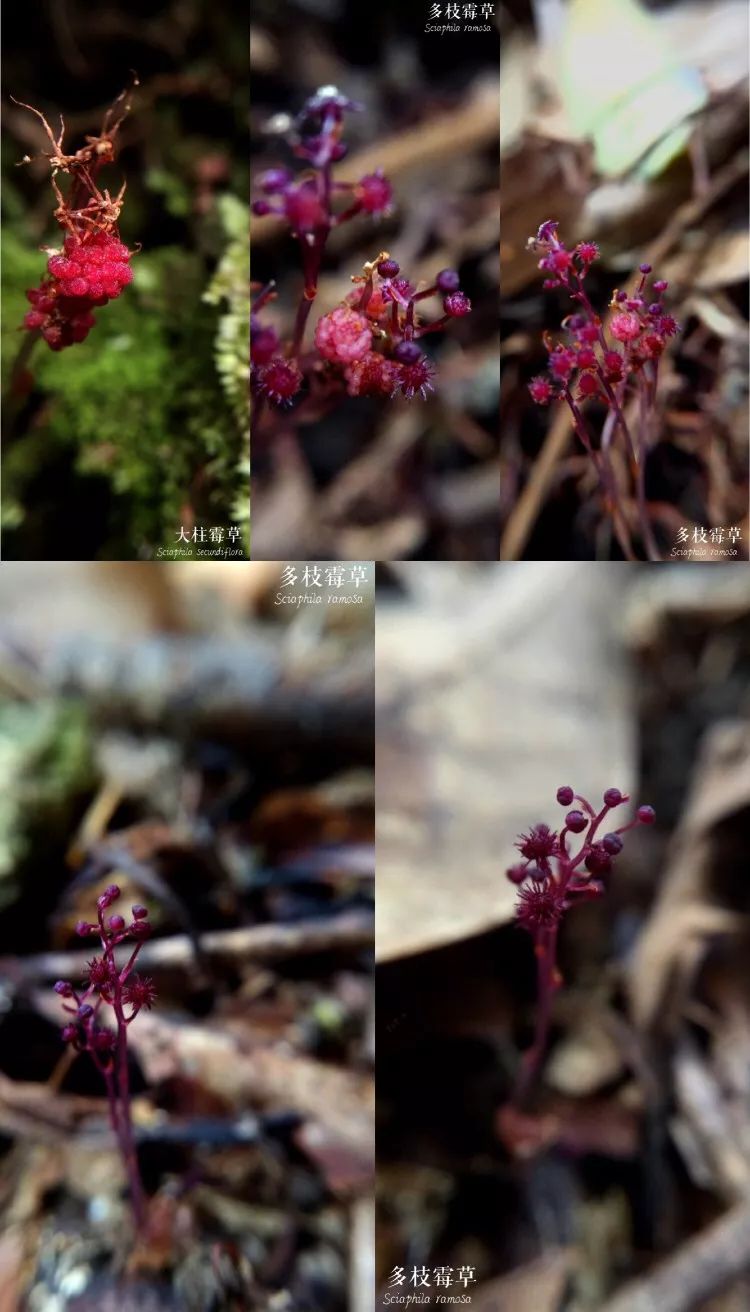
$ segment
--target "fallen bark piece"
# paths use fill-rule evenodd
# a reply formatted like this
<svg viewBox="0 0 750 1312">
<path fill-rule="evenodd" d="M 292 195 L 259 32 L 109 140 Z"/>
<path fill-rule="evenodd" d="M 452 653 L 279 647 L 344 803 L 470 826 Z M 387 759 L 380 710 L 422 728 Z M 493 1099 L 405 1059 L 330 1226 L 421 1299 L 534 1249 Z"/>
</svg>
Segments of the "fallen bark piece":
<svg viewBox="0 0 750 1312">
<path fill-rule="evenodd" d="M 362 1171 L 370 1172 L 374 1151 L 372 1114 L 373 1082 L 370 1077 L 328 1065 L 277 1047 L 251 1046 L 238 1026 L 232 1029 L 231 1021 L 210 1030 L 200 1026 L 178 1023 L 151 1012 L 143 1021 L 137 1034 L 135 1026 L 130 1041 L 150 1084 L 190 1071 L 191 1078 L 237 1108 L 292 1110 L 321 1123 L 342 1148 L 362 1159 Z"/>
</svg>

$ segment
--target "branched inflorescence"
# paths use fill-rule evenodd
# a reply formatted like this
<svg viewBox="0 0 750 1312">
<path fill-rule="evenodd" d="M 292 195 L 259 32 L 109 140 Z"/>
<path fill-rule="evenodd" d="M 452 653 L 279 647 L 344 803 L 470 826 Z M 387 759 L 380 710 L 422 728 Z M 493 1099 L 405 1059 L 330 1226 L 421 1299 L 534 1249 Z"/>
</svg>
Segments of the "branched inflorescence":
<svg viewBox="0 0 750 1312">
<path fill-rule="evenodd" d="M 434 367 L 417 342 L 428 333 L 441 330 L 452 320 L 471 313 L 470 300 L 460 289 L 458 273 L 444 269 L 429 287 L 419 288 L 403 275 L 399 265 L 386 250 L 364 264 L 361 274 L 353 276 L 354 289 L 338 307 L 319 318 L 314 334 L 315 353 L 302 354 L 306 323 L 317 292 L 318 278 L 327 240 L 332 230 L 360 215 L 378 217 L 391 213 L 392 187 L 380 169 L 353 182 L 334 180 L 333 168 L 348 152 L 342 138 L 344 113 L 363 108 L 331 87 L 324 87 L 308 100 L 296 122 L 294 151 L 309 167 L 299 178 L 285 168 L 271 168 L 260 177 L 261 196 L 252 203 L 256 216 L 275 214 L 288 225 L 300 248 L 304 284 L 291 338 L 285 350 L 275 328 L 263 322 L 259 312 L 275 295 L 275 283 L 258 290 L 251 316 L 252 387 L 257 396 L 283 408 L 298 399 L 306 382 L 321 395 L 337 390 L 353 396 L 426 396 L 433 387 Z M 423 322 L 418 305 L 432 297 L 442 298 L 442 315 L 431 322 Z"/>
<path fill-rule="evenodd" d="M 652 266 L 643 262 L 639 267 L 639 281 L 633 294 L 618 289 L 612 294 L 608 328 L 592 306 L 585 286 L 586 278 L 599 253 L 596 243 L 583 240 L 571 252 L 558 236 L 556 221 L 542 223 L 536 237 L 529 240 L 529 248 L 540 254 L 539 267 L 547 276 L 542 284 L 545 290 L 565 289 L 577 309 L 562 322 L 566 340 L 555 343 L 545 334 L 549 373 L 535 377 L 528 386 L 533 400 L 543 406 L 562 398 L 570 408 L 576 433 L 594 464 L 625 557 L 634 559 L 631 537 L 631 502 L 622 493 L 613 470 L 612 447 L 618 438 L 635 491 L 634 505 L 638 529 L 649 559 L 659 559 L 645 496 L 644 475 L 646 458 L 651 442 L 659 363 L 670 337 L 679 332 L 679 326 L 661 301 L 668 284 L 659 278 L 647 289 Z M 594 440 L 581 405 L 594 400 L 606 408 L 607 414 L 598 443 Z M 632 400 L 635 417 L 625 415 Z"/>
<path fill-rule="evenodd" d="M 98 934 L 103 952 L 88 962 L 86 982 L 78 990 L 68 981 L 58 981 L 54 987 L 71 1019 L 62 1029 L 62 1039 L 79 1052 L 88 1052 L 105 1082 L 112 1128 L 116 1136 L 128 1178 L 136 1225 L 142 1226 L 144 1219 L 144 1198 L 133 1137 L 130 1107 L 127 1049 L 127 1028 L 143 1008 L 150 1009 L 156 996 L 152 980 L 132 973 L 140 950 L 151 931 L 146 908 L 140 905 L 131 907 L 132 921 L 128 924 L 119 913 L 105 918 L 105 913 L 120 896 L 118 885 L 110 885 L 97 899 L 98 924 L 79 921 L 75 930 L 81 938 Z M 117 963 L 114 950 L 124 941 L 133 946 L 129 958 L 121 968 Z M 103 1003 L 112 1009 L 115 1029 L 101 1022 L 101 1010 Z"/>
<path fill-rule="evenodd" d="M 86 145 L 71 156 L 63 150 L 64 125 L 62 121 L 59 136 L 55 137 L 44 115 L 30 105 L 23 105 L 41 120 L 52 148 L 45 156 L 50 164 L 52 186 L 57 203 L 53 216 L 65 235 L 61 248 L 44 247 L 48 257 L 47 272 L 38 286 L 27 291 L 31 309 L 24 318 L 23 327 L 30 332 L 39 333 L 53 351 L 84 341 L 95 322 L 93 310 L 117 298 L 134 277 L 129 261 L 132 253 L 119 237 L 118 222 L 125 191 L 125 183 L 115 197 L 98 187 L 97 178 L 100 168 L 114 159 L 116 134 L 129 106 L 124 92 L 106 115 L 99 136 L 86 136 Z M 55 179 L 59 171 L 71 178 L 66 196 Z M 119 118 L 114 118 L 117 108 L 123 109 Z"/>
<path fill-rule="evenodd" d="M 507 870 L 507 877 L 519 889 L 516 910 L 517 923 L 529 932 L 533 939 L 537 962 L 538 990 L 535 1038 L 524 1057 L 514 1095 L 516 1103 L 522 1101 L 540 1066 L 546 1046 L 553 998 L 562 981 L 557 965 L 557 942 L 559 926 L 565 912 L 575 905 L 602 896 L 614 861 L 623 849 L 622 835 L 637 825 L 654 823 L 655 813 L 649 805 L 639 807 L 632 821 L 598 836 L 611 811 L 630 800 L 616 788 L 606 789 L 599 811 L 567 785 L 557 790 L 557 802 L 568 809 L 563 828 L 558 832 L 541 823 L 520 836 L 516 845 L 522 859 Z M 573 843 L 580 834 L 580 845 L 573 851 Z"/>
</svg>

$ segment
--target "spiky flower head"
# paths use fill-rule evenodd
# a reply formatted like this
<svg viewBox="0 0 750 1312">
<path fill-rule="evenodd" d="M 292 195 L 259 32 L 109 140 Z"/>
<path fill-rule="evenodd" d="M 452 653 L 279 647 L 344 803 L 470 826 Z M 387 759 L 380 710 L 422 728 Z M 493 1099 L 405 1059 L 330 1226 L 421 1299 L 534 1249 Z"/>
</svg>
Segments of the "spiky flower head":
<svg viewBox="0 0 750 1312">
<path fill-rule="evenodd" d="M 532 827 L 527 834 L 522 834 L 515 845 L 524 857 L 529 860 L 544 861 L 557 852 L 557 834 L 546 825 L 542 823 Z"/>
<path fill-rule="evenodd" d="M 563 902 L 556 884 L 549 882 L 542 885 L 534 883 L 520 887 L 516 909 L 517 921 L 530 931 L 554 927 L 560 920 L 563 909 Z"/>
<path fill-rule="evenodd" d="M 156 997 L 156 990 L 152 979 L 134 975 L 128 979 L 123 989 L 123 998 L 125 1002 L 139 1009 L 143 1007 L 150 1010 Z"/>
</svg>

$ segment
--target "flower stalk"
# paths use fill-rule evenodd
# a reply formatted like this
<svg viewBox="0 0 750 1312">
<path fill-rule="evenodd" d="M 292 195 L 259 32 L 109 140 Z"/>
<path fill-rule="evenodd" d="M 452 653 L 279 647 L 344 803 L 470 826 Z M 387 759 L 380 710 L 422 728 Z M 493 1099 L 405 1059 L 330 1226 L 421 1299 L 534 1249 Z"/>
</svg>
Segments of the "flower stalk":
<svg viewBox="0 0 750 1312">
<path fill-rule="evenodd" d="M 610 303 L 611 314 L 607 330 L 589 298 L 584 282 L 600 251 L 594 242 L 580 242 L 571 252 L 559 237 L 557 221 L 546 221 L 529 241 L 529 248 L 540 255 L 539 268 L 548 275 L 542 284 L 545 290 L 565 289 L 577 308 L 561 322 L 568 340 L 555 344 L 545 335 L 549 374 L 534 377 L 528 387 L 533 400 L 541 406 L 562 398 L 571 410 L 575 431 L 593 462 L 620 547 L 626 559 L 636 560 L 631 535 L 636 530 L 643 553 L 653 562 L 661 559 L 646 495 L 645 472 L 655 412 L 658 364 L 670 337 L 679 332 L 679 325 L 665 309 L 661 299 L 669 284 L 657 278 L 647 293 L 651 265 L 640 264 L 640 279 L 634 295 L 615 290 Z M 591 437 L 579 406 L 595 400 L 608 411 L 598 446 Z M 614 474 L 610 452 L 619 433 L 630 481 L 620 488 Z M 626 401 L 635 401 L 636 427 L 626 415 Z"/>
<path fill-rule="evenodd" d="M 303 279 L 290 340 L 284 347 L 275 329 L 264 323 L 259 313 L 268 298 L 262 290 L 253 302 L 251 320 L 251 387 L 256 398 L 282 409 L 305 401 L 307 392 L 316 403 L 333 395 L 426 397 L 433 388 L 434 365 L 415 342 L 426 334 L 443 330 L 451 321 L 471 313 L 470 299 L 460 290 L 458 273 L 444 269 L 430 288 L 418 288 L 402 275 L 398 264 L 386 250 L 364 264 L 362 273 L 352 276 L 353 290 L 338 307 L 319 318 L 314 334 L 314 350 L 305 350 L 305 335 L 316 295 L 322 262 L 331 231 L 360 215 L 380 218 L 392 213 L 393 187 L 379 168 L 355 182 L 334 180 L 333 169 L 348 153 L 343 139 L 344 114 L 364 108 L 329 85 L 310 97 L 296 120 L 293 137 L 294 154 L 307 165 L 300 177 L 284 167 L 269 168 L 259 179 L 260 196 L 251 204 L 255 216 L 277 215 L 288 226 L 299 246 Z M 433 296 L 442 297 L 443 316 L 431 322 L 422 320 L 416 305 Z"/>
<path fill-rule="evenodd" d="M 68 981 L 56 981 L 55 992 L 64 999 L 63 1008 L 72 1018 L 62 1029 L 62 1038 L 78 1052 L 88 1052 L 105 1083 L 111 1127 L 116 1137 L 129 1185 L 130 1200 L 137 1230 L 142 1230 L 146 1219 L 145 1197 L 139 1168 L 132 1124 L 127 1041 L 128 1027 L 143 1008 L 151 1009 L 156 995 L 152 981 L 132 973 L 138 954 L 151 932 L 146 908 L 139 905 L 132 906 L 132 921 L 128 925 L 120 914 L 111 915 L 105 922 L 105 912 L 120 896 L 119 886 L 111 885 L 97 898 L 97 925 L 81 920 L 75 928 L 80 938 L 98 934 L 103 955 L 88 962 L 88 979 L 78 990 Z M 119 968 L 114 949 L 129 940 L 136 943 L 126 964 Z M 101 1005 L 112 1007 L 115 1023 L 115 1030 L 100 1024 Z"/>
<path fill-rule="evenodd" d="M 616 788 L 605 790 L 602 807 L 597 811 L 587 799 L 566 785 L 557 790 L 557 802 L 569 809 L 563 827 L 558 833 L 542 823 L 520 836 L 516 845 L 523 859 L 506 870 L 507 878 L 519 888 L 515 921 L 532 936 L 537 970 L 537 1002 L 533 1042 L 522 1057 L 511 1101 L 519 1107 L 525 1102 L 539 1074 L 547 1048 L 554 998 L 563 981 L 557 963 L 559 928 L 565 913 L 576 904 L 602 896 L 615 859 L 623 849 L 622 835 L 638 825 L 654 823 L 655 813 L 649 805 L 640 806 L 631 821 L 598 837 L 598 831 L 613 810 L 629 801 L 629 797 Z M 581 834 L 580 846 L 573 851 L 573 842 Z"/>
</svg>

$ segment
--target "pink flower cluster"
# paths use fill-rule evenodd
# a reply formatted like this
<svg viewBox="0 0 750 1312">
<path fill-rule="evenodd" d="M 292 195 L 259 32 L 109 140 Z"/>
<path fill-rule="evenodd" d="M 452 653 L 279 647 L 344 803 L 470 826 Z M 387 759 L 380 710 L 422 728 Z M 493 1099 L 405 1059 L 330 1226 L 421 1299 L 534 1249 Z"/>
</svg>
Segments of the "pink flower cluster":
<svg viewBox="0 0 750 1312">
<path fill-rule="evenodd" d="M 470 300 L 460 289 L 458 275 L 454 270 L 442 270 L 431 287 L 420 290 L 400 273 L 399 264 L 385 252 L 364 266 L 364 275 L 353 279 L 358 285 L 341 304 L 318 320 L 313 341 L 320 359 L 311 375 L 328 384 L 339 376 L 350 396 L 424 397 L 433 389 L 434 367 L 417 342 L 428 333 L 444 329 L 446 324 L 471 312 Z M 253 308 L 251 324 L 252 377 L 254 390 L 278 406 L 289 404 L 300 393 L 305 378 L 294 360 L 281 356 L 279 336 L 272 327 L 262 324 L 256 311 L 269 297 L 263 292 Z M 442 296 L 443 316 L 432 322 L 424 322 L 416 309 L 418 303 L 432 296 Z"/>
<path fill-rule="evenodd" d="M 444 269 L 429 288 L 419 289 L 402 275 L 398 264 L 386 251 L 364 265 L 363 275 L 352 278 L 357 287 L 338 307 L 319 318 L 314 335 L 315 353 L 302 353 L 305 328 L 316 293 L 322 257 L 330 231 L 360 214 L 378 217 L 389 214 L 393 197 L 390 182 L 378 168 L 355 182 L 334 180 L 332 169 L 348 152 L 342 138 L 344 113 L 363 108 L 328 85 L 309 98 L 296 121 L 293 151 L 308 167 L 300 179 L 281 166 L 266 170 L 259 179 L 260 195 L 251 206 L 258 217 L 273 214 L 285 220 L 299 244 L 304 284 L 290 343 L 283 349 L 277 331 L 259 317 L 263 306 L 276 295 L 274 282 L 259 291 L 251 312 L 251 386 L 255 395 L 277 407 L 287 407 L 302 396 L 306 385 L 311 393 L 348 392 L 350 396 L 425 397 L 433 388 L 434 367 L 417 342 L 419 338 L 471 312 L 470 300 L 460 288 L 458 273 Z M 423 322 L 417 310 L 418 303 L 437 294 L 442 297 L 442 316 L 434 322 Z"/>
<path fill-rule="evenodd" d="M 678 323 L 665 310 L 661 299 L 669 284 L 662 279 L 653 281 L 650 296 L 646 289 L 652 266 L 641 263 L 639 284 L 633 296 L 622 290 L 614 293 L 611 304 L 614 311 L 609 326 L 609 342 L 601 318 L 594 312 L 584 287 L 586 277 L 599 252 L 595 242 L 581 242 L 570 252 L 557 235 L 558 222 L 548 220 L 529 244 L 541 254 L 538 267 L 548 275 L 542 285 L 547 291 L 564 287 L 580 309 L 562 321 L 568 340 L 554 345 L 548 341 L 548 374 L 535 377 L 528 386 L 536 404 L 545 405 L 558 398 L 580 401 L 595 398 L 607 405 L 614 405 L 613 389 L 618 388 L 650 362 L 656 362 L 664 351 L 667 339 L 679 331 Z"/>
<path fill-rule="evenodd" d="M 564 912 L 578 901 L 599 897 L 604 891 L 603 878 L 610 873 L 613 861 L 623 849 L 622 834 L 640 824 L 652 824 L 656 816 L 652 807 L 645 805 L 638 808 L 635 819 L 597 838 L 598 832 L 611 811 L 630 800 L 616 788 L 608 788 L 604 794 L 602 807 L 597 811 L 586 798 L 576 794 L 570 786 L 561 786 L 557 792 L 557 802 L 566 808 L 576 801 L 579 805 L 568 811 L 563 828 L 557 833 L 544 824 L 536 825 L 520 837 L 516 845 L 523 859 L 509 868 L 506 873 L 509 880 L 520 887 L 516 911 L 518 922 L 536 937 L 556 927 Z M 580 847 L 574 852 L 569 849 L 572 837 L 583 834 Z"/>
<path fill-rule="evenodd" d="M 132 905 L 130 923 L 120 914 L 107 915 L 109 909 L 121 896 L 121 889 L 113 883 L 97 898 L 97 924 L 82 920 L 75 925 L 78 937 L 98 936 L 102 951 L 88 962 L 86 984 L 77 989 L 67 980 L 58 980 L 54 990 L 63 1000 L 63 1008 L 70 1018 L 61 1031 L 61 1038 L 79 1052 L 88 1051 L 106 1086 L 111 1126 L 117 1139 L 130 1187 L 131 1200 L 137 1225 L 142 1227 L 145 1216 L 145 1203 L 131 1121 L 127 1042 L 127 1028 L 143 1008 L 150 1010 L 157 994 L 152 980 L 133 973 L 136 960 L 151 931 L 146 907 L 139 904 Z M 118 965 L 114 950 L 129 939 L 132 950 L 123 967 Z M 115 1028 L 100 1024 L 102 1004 L 111 1007 Z"/>
<path fill-rule="evenodd" d="M 518 1106 L 527 1094 L 541 1066 L 549 1032 L 553 999 L 563 980 L 557 966 L 557 941 L 560 922 L 568 909 L 586 900 L 598 898 L 605 890 L 605 880 L 623 847 L 622 835 L 637 825 L 652 824 L 655 819 L 654 809 L 647 805 L 639 807 L 633 820 L 599 836 L 599 832 L 613 810 L 628 802 L 629 798 L 616 787 L 608 788 L 603 795 L 603 804 L 598 810 L 583 796 L 575 793 L 572 787 L 565 785 L 557 789 L 557 802 L 567 809 L 564 826 L 558 832 L 545 824 L 537 824 L 519 838 L 516 845 L 522 859 L 507 870 L 507 878 L 519 888 L 515 920 L 532 936 L 537 969 L 537 1005 L 534 1041 L 524 1054 L 514 1089 L 513 1100 Z M 581 835 L 579 849 L 574 850 L 575 838 Z"/>
</svg>

